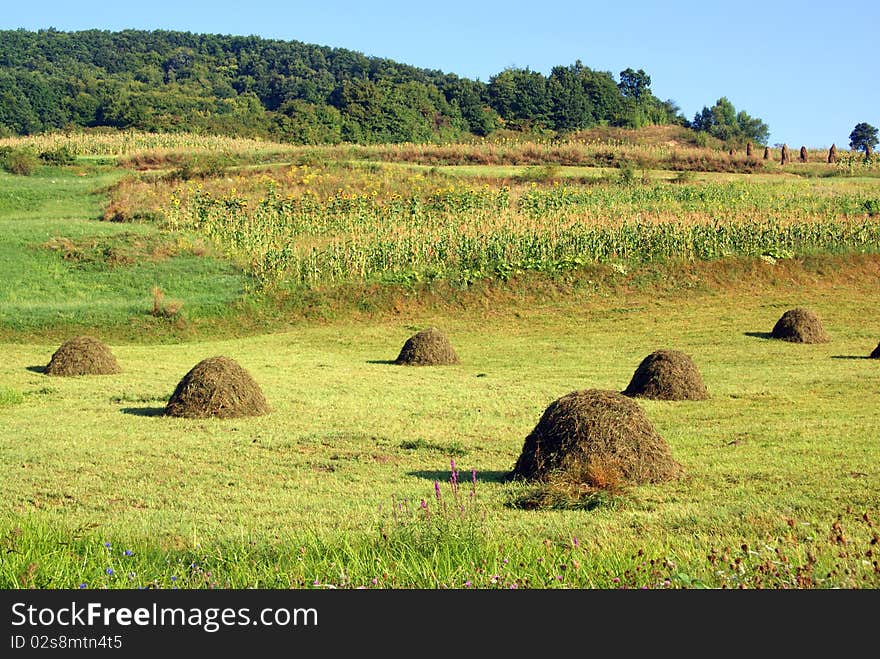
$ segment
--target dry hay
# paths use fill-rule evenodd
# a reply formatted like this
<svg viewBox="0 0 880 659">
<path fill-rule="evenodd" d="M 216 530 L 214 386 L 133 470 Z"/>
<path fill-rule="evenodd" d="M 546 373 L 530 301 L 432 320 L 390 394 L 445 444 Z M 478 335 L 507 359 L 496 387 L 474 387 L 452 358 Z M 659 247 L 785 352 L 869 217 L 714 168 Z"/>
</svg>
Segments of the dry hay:
<svg viewBox="0 0 880 659">
<path fill-rule="evenodd" d="M 663 400 L 706 400 L 709 396 L 702 377 L 691 357 L 685 353 L 672 350 L 658 350 L 645 357 L 636 369 L 628 386 L 622 393 L 627 396 Z"/>
<path fill-rule="evenodd" d="M 520 455 L 510 475 L 513 479 L 526 479 L 546 482 L 560 480 L 599 489 L 612 489 L 619 485 L 659 482 L 679 477 L 684 471 L 672 457 L 668 445 L 655 430 L 641 407 L 633 400 L 617 392 L 594 389 L 586 389 L 569 393 L 550 404 L 533 430 L 526 438 Z"/>
<path fill-rule="evenodd" d="M 869 356 L 869 358 L 874 359 L 880 359 L 880 344 L 879 342 L 876 348 L 875 348 Z"/>
<path fill-rule="evenodd" d="M 767 160 L 770 159 L 771 155 L 771 151 L 769 147 L 770 146 L 765 146 L 763 157 L 763 159 Z"/>
<path fill-rule="evenodd" d="M 459 358 L 447 337 L 438 329 L 434 327 L 429 327 L 410 337 L 404 344 L 394 363 L 400 365 L 452 365 L 461 363 Z"/>
<path fill-rule="evenodd" d="M 829 342 L 830 338 L 825 331 L 817 315 L 811 310 L 799 307 L 785 312 L 776 323 L 771 333 L 772 338 L 799 343 L 824 343 Z"/>
<path fill-rule="evenodd" d="M 166 405 L 165 414 L 170 416 L 192 418 L 205 418 L 209 417 L 226 418 L 263 415 L 269 412 L 269 407 L 259 386 L 248 372 L 232 359 L 224 356 L 218 356 L 205 359 L 192 368 L 181 380 Z"/>
<path fill-rule="evenodd" d="M 60 376 L 100 375 L 121 373 L 121 369 L 109 348 L 99 340 L 88 336 L 77 336 L 63 343 L 53 354 L 48 364 L 44 370 L 44 374 Z"/>
<path fill-rule="evenodd" d="M 829 150 L 827 158 L 827 164 L 833 164 L 837 162 L 837 152 L 836 145 L 832 144 Z"/>
<path fill-rule="evenodd" d="M 787 145 L 783 144 L 781 151 L 781 165 L 787 164 L 790 160 L 789 151 Z"/>
</svg>

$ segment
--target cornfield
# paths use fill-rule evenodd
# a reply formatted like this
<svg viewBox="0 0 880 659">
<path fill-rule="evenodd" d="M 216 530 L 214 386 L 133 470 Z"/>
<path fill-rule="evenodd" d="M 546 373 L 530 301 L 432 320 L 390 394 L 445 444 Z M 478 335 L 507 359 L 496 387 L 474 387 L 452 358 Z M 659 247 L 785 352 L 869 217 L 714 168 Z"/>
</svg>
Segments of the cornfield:
<svg viewBox="0 0 880 659">
<path fill-rule="evenodd" d="M 174 195 L 164 214 L 168 228 L 198 231 L 212 240 L 229 256 L 246 266 L 264 286 L 280 284 L 313 287 L 359 281 L 411 283 L 439 279 L 467 282 L 484 277 L 506 278 L 520 271 L 562 272 L 589 264 L 711 259 L 729 255 L 785 257 L 825 251 L 876 251 L 880 245 L 880 221 L 869 212 L 875 202 L 867 191 L 859 187 L 815 188 L 795 182 L 757 186 L 738 182 L 722 184 L 682 184 L 528 187 L 516 194 L 506 187 L 459 188 L 455 186 L 416 194 L 385 196 L 339 192 L 322 199 L 310 193 L 282 196 L 271 182 L 259 200 L 230 191 L 217 195 L 198 188 Z"/>
</svg>

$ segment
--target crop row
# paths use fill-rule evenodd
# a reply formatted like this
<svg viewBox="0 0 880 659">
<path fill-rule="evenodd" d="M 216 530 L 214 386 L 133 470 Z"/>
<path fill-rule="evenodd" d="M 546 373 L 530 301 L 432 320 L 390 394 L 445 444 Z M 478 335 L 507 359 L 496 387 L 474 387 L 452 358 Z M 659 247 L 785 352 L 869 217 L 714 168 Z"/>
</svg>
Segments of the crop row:
<svg viewBox="0 0 880 659">
<path fill-rule="evenodd" d="M 169 228 L 195 230 L 207 236 L 231 257 L 241 261 L 265 285 L 282 283 L 312 286 L 358 281 L 412 281 L 435 278 L 467 280 L 487 276 L 506 277 L 519 270 L 555 272 L 601 262 L 639 262 L 675 259 L 711 259 L 726 255 L 785 256 L 821 251 L 876 251 L 880 245 L 880 221 L 866 211 L 871 201 L 861 192 L 810 197 L 758 194 L 745 185 L 732 184 L 720 186 L 679 186 L 534 189 L 512 200 L 507 189 L 444 190 L 418 196 L 381 198 L 364 195 L 338 195 L 322 200 L 309 196 L 281 197 L 271 189 L 258 202 L 229 194 L 217 197 L 201 191 L 173 201 L 165 215 Z"/>
</svg>

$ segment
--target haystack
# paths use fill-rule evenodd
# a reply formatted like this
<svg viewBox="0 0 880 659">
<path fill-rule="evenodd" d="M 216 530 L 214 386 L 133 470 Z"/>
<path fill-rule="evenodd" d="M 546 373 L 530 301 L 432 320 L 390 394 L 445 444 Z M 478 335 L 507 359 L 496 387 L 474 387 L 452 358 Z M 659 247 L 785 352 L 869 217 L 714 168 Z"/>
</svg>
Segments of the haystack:
<svg viewBox="0 0 880 659">
<path fill-rule="evenodd" d="M 415 334 L 405 342 L 395 362 L 400 365 L 451 365 L 460 363 L 459 358 L 447 337 L 438 328 L 430 327 Z"/>
<path fill-rule="evenodd" d="M 204 418 L 209 417 L 226 418 L 263 415 L 269 412 L 269 407 L 259 386 L 248 372 L 232 359 L 224 356 L 218 356 L 205 359 L 192 368 L 181 380 L 166 405 L 165 414 L 171 416 L 193 418 Z"/>
<path fill-rule="evenodd" d="M 827 158 L 827 163 L 832 164 L 837 163 L 837 152 L 836 145 L 832 144 L 829 150 Z"/>
<path fill-rule="evenodd" d="M 510 476 L 514 478 L 548 481 L 559 479 L 596 488 L 605 488 L 616 485 L 652 483 L 673 479 L 684 473 L 681 467 L 672 457 L 668 445 L 655 430 L 641 407 L 631 399 L 617 392 L 594 389 L 586 389 L 569 393 L 550 404 L 533 430 L 526 438 L 520 455 Z"/>
<path fill-rule="evenodd" d="M 826 333 L 818 316 L 811 310 L 799 307 L 785 312 L 775 325 L 771 333 L 772 338 L 799 343 L 825 343 L 830 341 L 830 337 Z"/>
<path fill-rule="evenodd" d="M 77 336 L 63 343 L 53 354 L 50 361 L 44 370 L 44 374 L 62 376 L 100 375 L 121 373 L 121 369 L 109 348 L 99 340 L 88 336 Z"/>
<path fill-rule="evenodd" d="M 627 396 L 663 400 L 706 400 L 709 396 L 701 374 L 690 356 L 682 352 L 671 350 L 658 350 L 645 357 L 636 369 L 628 386 L 622 393 Z"/>
<path fill-rule="evenodd" d="M 879 342 L 876 348 L 875 348 L 869 356 L 869 358 L 874 359 L 880 359 L 880 344 Z"/>
</svg>

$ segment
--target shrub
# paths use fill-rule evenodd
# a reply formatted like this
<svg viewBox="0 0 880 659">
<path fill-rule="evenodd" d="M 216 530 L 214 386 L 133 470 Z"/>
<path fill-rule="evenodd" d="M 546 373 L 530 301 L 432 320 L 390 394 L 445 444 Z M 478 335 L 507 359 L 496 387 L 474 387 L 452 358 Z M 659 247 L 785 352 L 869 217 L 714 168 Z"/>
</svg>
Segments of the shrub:
<svg viewBox="0 0 880 659">
<path fill-rule="evenodd" d="M 32 152 L 21 149 L 12 149 L 6 146 L 0 153 L 0 166 L 9 173 L 27 176 L 33 174 L 39 164 L 39 160 Z"/>
<path fill-rule="evenodd" d="M 72 151 L 65 145 L 62 145 L 52 150 L 44 151 L 39 154 L 39 159 L 47 164 L 61 166 L 73 164 L 75 162 L 76 158 Z"/>
</svg>

